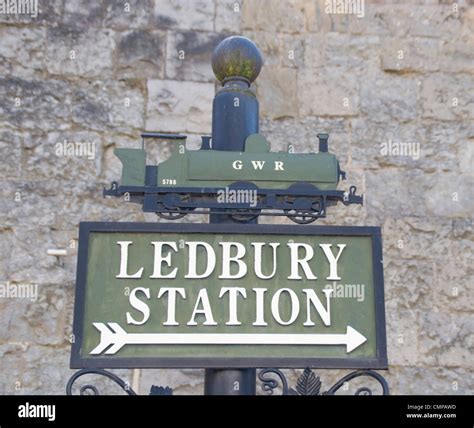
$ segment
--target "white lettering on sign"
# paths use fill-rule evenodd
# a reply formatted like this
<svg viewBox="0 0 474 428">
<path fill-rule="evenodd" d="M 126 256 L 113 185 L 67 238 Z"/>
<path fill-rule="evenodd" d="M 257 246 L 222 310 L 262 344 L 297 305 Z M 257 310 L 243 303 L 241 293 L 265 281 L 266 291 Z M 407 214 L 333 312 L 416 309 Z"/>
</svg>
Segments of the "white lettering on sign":
<svg viewBox="0 0 474 428">
<path fill-rule="evenodd" d="M 180 324 L 176 320 L 176 297 L 178 293 L 184 300 L 186 297 L 186 292 L 184 288 L 168 288 L 164 287 L 166 288 L 161 288 L 159 292 L 157 297 L 160 298 L 166 294 L 168 298 L 167 315 L 167 320 L 162 324 L 168 326 L 176 326 Z"/>
<path fill-rule="evenodd" d="M 222 287 L 218 298 L 223 298 L 226 293 L 230 294 L 229 295 L 229 320 L 225 325 L 241 325 L 242 323 L 238 321 L 237 314 L 237 300 L 239 293 L 244 299 L 247 297 L 245 288 L 237 287 Z"/>
<path fill-rule="evenodd" d="M 275 166 L 274 170 L 277 171 L 283 171 L 284 169 L 283 162 L 281 161 L 275 161 Z"/>
<path fill-rule="evenodd" d="M 343 250 L 346 246 L 346 244 L 338 244 L 339 252 L 335 258 L 333 254 L 331 248 L 332 245 L 328 244 L 320 244 L 319 246 L 322 248 L 325 254 L 330 265 L 330 275 L 325 279 L 330 280 L 338 280 L 342 279 L 337 275 L 337 263 L 341 255 Z"/>
<path fill-rule="evenodd" d="M 237 279 L 241 278 L 245 276 L 247 272 L 247 267 L 245 263 L 241 260 L 244 256 L 246 252 L 246 248 L 243 244 L 236 242 L 223 242 L 218 245 L 221 245 L 223 250 L 222 255 L 222 274 L 218 277 L 221 279 Z M 231 267 L 231 263 L 237 264 L 238 268 L 237 273 L 233 274 L 230 273 Z M 230 253 L 233 246 L 237 250 L 235 255 L 231 257 Z"/>
<path fill-rule="evenodd" d="M 266 161 L 251 161 L 252 164 L 254 169 L 257 170 L 262 170 L 264 165 L 265 165 Z"/>
<path fill-rule="evenodd" d="M 216 250 L 208 243 L 201 241 L 190 241 L 185 244 L 188 249 L 187 262 L 188 268 L 185 278 L 194 279 L 203 279 L 209 277 L 215 271 L 217 264 Z M 221 258 L 221 273 L 218 279 L 241 279 L 248 273 L 248 267 L 246 262 L 247 250 L 246 246 L 238 242 L 220 242 L 219 245 L 222 249 Z M 291 242 L 286 245 L 290 250 L 290 271 L 289 280 L 314 280 L 318 279 L 312 270 L 310 264 L 316 258 L 314 246 L 304 243 Z M 279 243 L 266 243 L 252 242 L 250 246 L 253 250 L 253 272 L 259 279 L 270 279 L 274 277 L 277 271 L 277 250 L 280 245 Z M 174 252 L 179 252 L 177 242 L 167 242 L 153 241 L 154 255 L 153 273 L 149 277 L 153 279 L 166 278 L 176 278 L 179 269 L 176 265 L 167 275 L 162 272 L 163 263 L 169 268 L 173 268 L 172 253 L 167 249 L 168 253 L 164 255 L 164 246 L 170 247 Z M 333 244 L 319 244 L 325 260 L 329 265 L 329 274 L 325 279 L 330 280 L 340 280 L 341 278 L 338 274 L 338 262 L 341 257 L 346 244 L 337 244 L 338 251 L 336 256 L 332 250 Z M 138 279 L 142 277 L 144 270 L 143 266 L 135 274 L 128 274 L 129 247 L 134 243 L 130 241 L 118 241 L 117 243 L 120 247 L 120 268 L 116 278 L 127 279 Z M 262 265 L 262 256 L 266 246 L 272 249 L 272 270 L 270 274 L 264 275 Z M 202 253 L 203 249 L 206 262 L 204 272 L 197 272 L 198 253 Z M 231 273 L 232 265 L 237 268 L 237 272 Z M 304 276 L 301 275 L 301 269 Z"/>
<path fill-rule="evenodd" d="M 250 161 L 252 166 L 255 171 L 261 171 L 265 168 L 266 161 L 262 160 L 252 160 Z M 273 170 L 276 171 L 283 171 L 285 170 L 283 161 L 274 161 L 273 164 Z M 242 170 L 244 165 L 242 160 L 234 160 L 232 163 L 232 168 L 236 170 Z"/>
<path fill-rule="evenodd" d="M 274 295 L 271 302 L 271 309 L 273 317 L 279 324 L 284 325 L 291 325 L 295 321 L 299 314 L 300 307 L 298 298 L 296 294 L 292 289 L 287 288 L 283 288 L 278 290 Z M 282 293 L 286 292 L 290 297 L 291 307 L 291 313 L 290 317 L 287 322 L 282 320 L 280 313 L 280 298 Z"/>
<path fill-rule="evenodd" d="M 252 289 L 255 293 L 256 297 L 256 301 L 255 322 L 252 323 L 252 325 L 257 326 L 267 326 L 268 324 L 264 319 L 264 294 L 269 290 L 265 288 L 254 288 Z"/>
<path fill-rule="evenodd" d="M 290 257 L 288 280 L 296 280 L 317 281 L 314 269 L 322 262 L 327 263 L 328 280 L 340 280 L 338 273 L 338 263 L 343 255 L 346 244 L 334 244 L 325 243 L 313 246 L 307 243 L 290 242 L 283 248 L 279 243 L 252 242 L 247 246 L 239 242 L 218 242 L 217 248 L 204 241 L 184 241 L 179 245 L 174 241 L 150 241 L 153 251 L 153 269 L 149 279 L 176 279 L 179 269 L 185 269 L 185 263 L 177 263 L 184 257 L 187 262 L 186 279 L 205 279 L 216 273 L 219 279 L 232 280 L 243 278 L 249 273 L 249 266 L 253 267 L 253 273 L 258 279 L 269 280 L 275 277 L 278 269 L 278 251 L 287 251 Z M 252 326 L 267 326 L 269 317 L 280 325 L 287 326 L 296 322 L 303 310 L 304 327 L 314 327 L 318 322 L 314 317 L 315 312 L 325 326 L 331 326 L 331 305 L 332 289 L 322 289 L 326 299 L 325 306 L 313 288 L 305 288 L 299 291 L 289 288 L 278 288 L 270 297 L 267 288 L 253 287 L 255 306 L 252 310 L 255 316 Z M 181 302 L 189 298 L 184 288 L 166 286 L 159 289 L 155 297 L 165 302 L 166 310 L 161 317 L 163 326 L 180 326 L 177 318 L 178 308 Z M 239 318 L 248 296 L 245 287 L 227 286 L 220 289 L 218 295 L 219 299 L 226 300 L 227 316 L 226 325 L 235 326 L 243 324 Z M 126 323 L 133 325 L 144 325 L 150 318 L 149 302 L 151 298 L 150 288 L 137 287 L 132 289 L 129 295 L 129 304 L 136 312 L 126 312 Z M 215 320 L 207 289 L 202 288 L 192 302 L 194 309 L 187 314 L 187 326 L 214 326 L 218 324 Z M 141 278 L 144 272 L 144 266 L 132 275 L 128 273 L 129 250 L 134 247 L 132 241 L 117 241 L 120 248 L 120 264 L 118 278 L 129 279 Z M 270 309 L 269 314 L 265 313 L 266 304 Z M 169 272 L 162 272 L 164 264 Z M 253 264 L 249 263 L 249 257 L 253 260 Z M 245 305 L 246 313 L 250 309 Z M 180 254 L 184 250 L 187 254 Z"/>
<path fill-rule="evenodd" d="M 323 289 L 326 299 L 326 309 L 323 305 L 314 289 L 302 289 L 302 304 L 295 290 L 288 288 L 276 289 L 272 297 L 270 306 L 272 318 L 279 324 L 287 326 L 295 323 L 301 312 L 301 307 L 306 308 L 306 320 L 302 325 L 307 326 L 313 326 L 317 325 L 312 319 L 311 315 L 314 308 L 326 327 L 331 325 L 330 299 L 333 289 Z M 246 289 L 242 287 L 222 287 L 218 295 L 219 299 L 227 298 L 228 316 L 225 325 L 241 325 L 238 316 L 243 307 L 247 308 L 245 301 L 248 297 Z M 180 287 L 163 287 L 158 291 L 157 298 L 167 297 L 166 321 L 162 322 L 164 326 L 178 326 L 181 324 L 176 319 L 178 300 L 178 294 L 184 301 L 187 297 L 185 289 Z M 130 312 L 126 313 L 127 324 L 142 325 L 150 319 L 150 309 L 147 303 L 138 298 L 137 293 L 143 294 L 150 301 L 151 292 L 149 288 L 137 287 L 130 292 L 129 299 L 130 305 L 142 315 L 140 320 L 135 319 Z M 216 325 L 209 299 L 207 289 L 201 289 L 198 293 L 190 319 L 187 326 L 198 326 L 197 315 L 203 315 L 205 320 L 201 324 L 211 326 Z M 268 288 L 253 288 L 252 290 L 255 294 L 255 320 L 251 325 L 258 326 L 265 326 L 269 324 L 265 321 L 265 299 Z M 286 320 L 282 318 L 281 309 L 282 305 L 281 301 L 286 299 L 290 304 L 290 314 Z"/>
<path fill-rule="evenodd" d="M 138 299 L 137 295 L 136 297 L 137 292 L 141 292 L 150 300 L 150 292 L 149 288 L 137 287 L 132 290 L 129 296 L 129 302 L 132 307 L 142 313 L 143 317 L 141 321 L 136 321 L 128 311 L 126 314 L 126 319 L 128 324 L 138 325 L 142 325 L 146 323 L 150 316 L 150 310 L 147 304 Z"/>
<path fill-rule="evenodd" d="M 277 267 L 277 254 L 276 250 L 280 244 L 278 243 L 269 243 L 270 246 L 273 250 L 272 256 L 273 264 L 273 269 L 270 275 L 265 276 L 262 271 L 262 253 L 265 243 L 251 243 L 255 250 L 254 265 L 255 273 L 258 278 L 263 279 L 270 279 L 274 277 L 276 273 Z"/>
<path fill-rule="evenodd" d="M 186 244 L 189 249 L 188 261 L 189 259 L 188 268 L 188 272 L 185 276 L 185 278 L 194 279 L 199 279 L 206 278 L 211 275 L 214 270 L 216 263 L 216 256 L 214 251 L 211 245 L 205 242 L 187 242 Z M 197 257 L 198 247 L 203 247 L 206 253 L 206 258 L 207 262 L 205 271 L 199 275 L 197 272 Z"/>
<path fill-rule="evenodd" d="M 127 274 L 128 256 L 128 247 L 134 242 L 130 241 L 118 241 L 117 243 L 120 247 L 121 252 L 120 263 L 120 270 L 118 275 L 116 275 L 116 278 L 141 278 L 144 268 L 140 268 L 136 273 L 131 275 Z"/>
<path fill-rule="evenodd" d="M 207 289 L 201 289 L 199 292 L 190 321 L 186 324 L 189 326 L 198 325 L 195 319 L 197 314 L 203 314 L 205 318 L 203 325 L 218 325 L 214 320 L 209 299 Z M 203 306 L 200 310 L 199 306 Z"/>
<path fill-rule="evenodd" d="M 303 278 L 299 274 L 299 267 L 301 266 L 306 277 L 308 279 L 316 280 L 318 278 L 312 272 L 308 263 L 308 261 L 314 257 L 314 252 L 313 248 L 309 244 L 299 243 L 289 243 L 287 244 L 291 251 L 290 259 L 291 261 L 291 273 L 288 279 L 294 279 L 299 280 Z M 304 249 L 305 255 L 301 260 L 298 254 L 300 248 Z"/>
<path fill-rule="evenodd" d="M 235 160 L 232 165 L 233 168 L 237 170 L 241 170 L 242 168 L 242 161 L 240 160 Z"/>
<path fill-rule="evenodd" d="M 307 326 L 314 326 L 315 324 L 311 318 L 311 306 L 312 304 L 320 316 L 322 320 L 326 326 L 331 326 L 330 309 L 330 298 L 332 294 L 333 290 L 328 289 L 324 289 L 323 291 L 326 297 L 326 303 L 327 309 L 324 308 L 319 298 L 313 289 L 303 289 L 302 291 L 306 294 L 307 298 L 306 300 L 307 304 L 307 321 L 302 325 Z"/>
<path fill-rule="evenodd" d="M 168 246 L 172 248 L 177 253 L 177 246 L 175 242 L 150 242 L 155 247 L 154 256 L 154 269 L 153 273 L 149 278 L 175 278 L 178 268 L 173 269 L 173 271 L 166 275 L 163 275 L 161 271 L 162 264 L 164 263 L 168 266 L 171 266 L 171 255 L 170 251 L 166 256 L 163 256 L 163 246 Z"/>
</svg>

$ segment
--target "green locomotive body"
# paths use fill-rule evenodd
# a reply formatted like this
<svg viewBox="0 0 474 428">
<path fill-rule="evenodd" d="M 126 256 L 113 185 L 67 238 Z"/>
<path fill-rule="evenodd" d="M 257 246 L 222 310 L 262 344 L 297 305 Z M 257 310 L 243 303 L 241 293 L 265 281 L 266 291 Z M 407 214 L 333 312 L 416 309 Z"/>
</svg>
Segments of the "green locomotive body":
<svg viewBox="0 0 474 428">
<path fill-rule="evenodd" d="M 218 151 L 204 146 L 199 150 L 187 150 L 183 140 L 176 141 L 170 158 L 155 166 L 146 165 L 146 153 L 144 149 L 116 149 L 115 153 L 123 164 L 121 184 L 113 183 L 112 188 L 104 191 L 104 195 L 119 196 L 125 193 L 133 194 L 132 201 L 143 203 L 145 211 L 155 211 L 163 217 L 171 219 L 180 217 L 169 213 L 184 214 L 197 208 L 220 209 L 221 205 L 215 205 L 215 197 L 221 188 L 252 189 L 259 193 L 258 206 L 250 207 L 244 204 L 222 207 L 226 209 L 238 208 L 240 212 L 247 210 L 247 214 L 254 217 L 261 214 L 262 210 L 273 209 L 279 210 L 294 220 L 296 215 L 308 214 L 309 221 L 296 221 L 306 223 L 320 217 L 324 217 L 326 207 L 335 204 L 339 200 L 345 203 L 362 203 L 362 197 L 355 195 L 355 187 L 349 192 L 336 191 L 339 179 L 345 175 L 340 169 L 336 156 L 323 149 L 319 153 L 309 154 L 297 154 L 289 150 L 285 152 L 271 152 L 268 141 L 261 134 L 252 134 L 245 140 L 245 152 Z M 326 137 L 323 147 L 327 147 L 327 134 L 320 134 Z"/>
</svg>

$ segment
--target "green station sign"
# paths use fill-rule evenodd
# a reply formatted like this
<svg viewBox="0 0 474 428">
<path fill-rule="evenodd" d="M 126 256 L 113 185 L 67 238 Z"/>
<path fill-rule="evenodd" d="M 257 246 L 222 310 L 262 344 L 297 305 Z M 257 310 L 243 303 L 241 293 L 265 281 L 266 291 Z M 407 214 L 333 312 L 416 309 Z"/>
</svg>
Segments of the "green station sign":
<svg viewBox="0 0 474 428">
<path fill-rule="evenodd" d="M 280 367 L 361 368 L 387 368 L 380 228 L 370 227 L 349 227 L 193 224 L 109 223 L 85 223 L 80 225 L 79 251 L 74 322 L 74 340 L 71 361 L 71 368 L 98 367 L 148 368 L 171 367 L 263 367 L 273 365 Z"/>
</svg>

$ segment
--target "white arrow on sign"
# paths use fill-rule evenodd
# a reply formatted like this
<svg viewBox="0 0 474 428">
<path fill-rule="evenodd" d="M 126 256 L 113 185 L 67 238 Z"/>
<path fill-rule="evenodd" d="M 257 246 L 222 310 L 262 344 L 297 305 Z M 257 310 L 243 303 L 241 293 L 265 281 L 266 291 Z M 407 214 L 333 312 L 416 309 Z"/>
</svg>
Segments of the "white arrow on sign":
<svg viewBox="0 0 474 428">
<path fill-rule="evenodd" d="M 104 354 L 116 354 L 124 345 L 135 344 L 139 345 L 150 344 L 160 345 L 164 344 L 187 345 L 203 344 L 236 345 L 240 344 L 267 345 L 345 345 L 347 354 L 366 342 L 367 338 L 348 325 L 345 334 L 224 334 L 220 333 L 200 334 L 188 334 L 180 333 L 176 334 L 166 333 L 128 333 L 116 323 L 92 323 L 101 333 L 100 344 L 89 353 L 92 354 L 99 354 L 112 345 Z"/>
</svg>

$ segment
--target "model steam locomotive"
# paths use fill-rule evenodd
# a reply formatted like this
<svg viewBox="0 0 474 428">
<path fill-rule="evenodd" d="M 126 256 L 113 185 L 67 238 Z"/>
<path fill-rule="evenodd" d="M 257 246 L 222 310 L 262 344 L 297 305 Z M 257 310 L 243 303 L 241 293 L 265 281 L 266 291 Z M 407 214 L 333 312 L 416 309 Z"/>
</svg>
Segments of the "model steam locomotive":
<svg viewBox="0 0 474 428">
<path fill-rule="evenodd" d="M 326 216 L 326 209 L 339 201 L 346 205 L 363 203 L 363 197 L 356 194 L 356 186 L 351 186 L 348 192 L 337 190 L 338 181 L 345 178 L 345 173 L 340 168 L 336 156 L 328 152 L 328 134 L 319 134 L 319 153 L 309 154 L 293 153 L 291 145 L 287 152 L 271 152 L 269 144 L 262 134 L 254 134 L 247 137 L 244 152 L 212 150 L 210 137 L 203 136 L 200 150 L 187 150 L 185 144 L 186 136 L 174 134 L 142 133 L 142 149 L 115 149 L 114 153 L 123 164 L 121 183 L 113 182 L 110 189 L 104 189 L 104 196 L 121 197 L 125 195 L 129 201 L 142 204 L 144 212 L 156 212 L 160 217 L 170 220 L 178 219 L 190 213 L 230 215 L 234 221 L 247 222 L 261 215 L 283 215 L 300 224 L 307 224 Z M 170 158 L 155 166 L 146 164 L 146 153 L 143 142 L 148 138 L 161 138 L 174 142 L 173 152 Z"/>
</svg>

